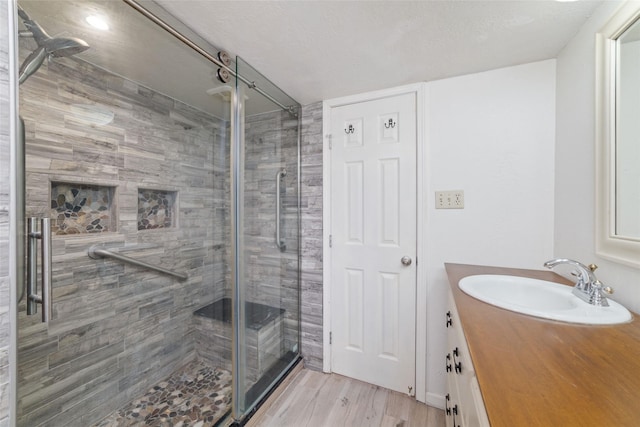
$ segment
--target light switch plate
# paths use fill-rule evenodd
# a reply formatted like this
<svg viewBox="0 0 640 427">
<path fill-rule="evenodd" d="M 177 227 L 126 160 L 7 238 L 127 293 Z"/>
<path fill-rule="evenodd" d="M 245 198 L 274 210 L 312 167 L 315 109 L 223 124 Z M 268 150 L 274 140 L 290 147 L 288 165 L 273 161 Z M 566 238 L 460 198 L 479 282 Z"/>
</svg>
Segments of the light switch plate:
<svg viewBox="0 0 640 427">
<path fill-rule="evenodd" d="M 435 203 L 436 209 L 464 209 L 464 190 L 449 190 L 447 191 L 435 191 L 436 198 Z"/>
</svg>

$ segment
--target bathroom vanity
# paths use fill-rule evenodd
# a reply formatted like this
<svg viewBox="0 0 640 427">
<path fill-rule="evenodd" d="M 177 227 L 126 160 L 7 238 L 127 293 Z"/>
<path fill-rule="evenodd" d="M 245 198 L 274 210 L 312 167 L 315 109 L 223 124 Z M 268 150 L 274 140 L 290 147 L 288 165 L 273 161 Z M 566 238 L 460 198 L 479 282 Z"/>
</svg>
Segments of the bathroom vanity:
<svg viewBox="0 0 640 427">
<path fill-rule="evenodd" d="M 451 289 L 446 321 L 448 339 L 446 360 L 447 378 L 447 427 L 506 426 L 582 426 L 640 426 L 640 324 L 635 313 L 631 322 L 608 326 L 572 324 L 537 318 L 502 309 L 482 302 L 462 292 L 458 286 L 459 280 L 468 276 L 482 274 L 500 274 L 526 277 L 556 282 L 572 286 L 573 283 L 553 272 L 456 264 L 445 264 Z"/>
</svg>

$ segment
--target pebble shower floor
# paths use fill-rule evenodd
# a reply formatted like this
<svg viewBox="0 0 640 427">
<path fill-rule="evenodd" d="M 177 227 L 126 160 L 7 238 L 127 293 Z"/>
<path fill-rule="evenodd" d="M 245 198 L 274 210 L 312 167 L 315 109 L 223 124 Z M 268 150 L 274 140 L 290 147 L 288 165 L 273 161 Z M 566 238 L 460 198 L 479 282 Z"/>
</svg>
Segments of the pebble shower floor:
<svg viewBox="0 0 640 427">
<path fill-rule="evenodd" d="M 208 366 L 200 361 L 194 361 L 175 372 L 167 379 L 150 388 L 145 395 L 135 400 L 98 423 L 94 427 L 154 426 L 170 427 L 196 427 L 213 426 L 228 412 L 231 402 L 231 373 L 225 370 Z"/>
</svg>

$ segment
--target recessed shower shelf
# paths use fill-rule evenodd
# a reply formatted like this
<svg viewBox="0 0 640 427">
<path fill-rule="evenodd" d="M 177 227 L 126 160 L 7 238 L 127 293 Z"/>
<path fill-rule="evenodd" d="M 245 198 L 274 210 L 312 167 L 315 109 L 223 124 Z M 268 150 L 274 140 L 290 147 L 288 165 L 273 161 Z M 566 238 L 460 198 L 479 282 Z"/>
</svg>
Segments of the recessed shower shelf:
<svg viewBox="0 0 640 427">
<path fill-rule="evenodd" d="M 177 191 L 173 191 L 138 188 L 138 203 L 137 226 L 138 230 L 145 230 L 175 227 L 176 211 Z"/>
<path fill-rule="evenodd" d="M 116 187 L 96 185 L 58 182 L 51 182 L 51 218 L 53 219 L 52 232 L 57 235 L 71 235 L 110 232 L 116 230 L 116 220 L 114 198 Z"/>
</svg>

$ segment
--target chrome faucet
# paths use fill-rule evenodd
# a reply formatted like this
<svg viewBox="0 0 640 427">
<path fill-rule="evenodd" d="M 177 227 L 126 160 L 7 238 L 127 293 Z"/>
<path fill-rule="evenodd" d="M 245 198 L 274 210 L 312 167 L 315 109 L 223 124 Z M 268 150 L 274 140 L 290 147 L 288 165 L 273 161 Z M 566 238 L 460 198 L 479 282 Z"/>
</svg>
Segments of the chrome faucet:
<svg viewBox="0 0 640 427">
<path fill-rule="evenodd" d="M 594 263 L 587 266 L 577 261 L 561 258 L 545 262 L 544 267 L 551 269 L 560 264 L 567 264 L 577 268 L 571 274 L 577 278 L 576 284 L 573 289 L 572 293 L 588 303 L 593 305 L 606 307 L 609 306 L 605 293 L 609 294 L 613 293 L 613 288 L 605 286 L 596 278 L 594 271 L 598 268 Z"/>
</svg>

